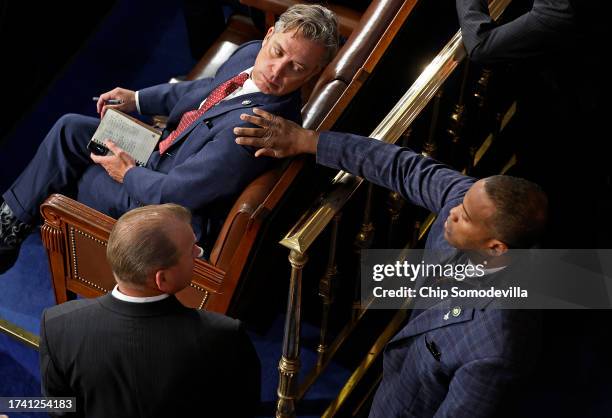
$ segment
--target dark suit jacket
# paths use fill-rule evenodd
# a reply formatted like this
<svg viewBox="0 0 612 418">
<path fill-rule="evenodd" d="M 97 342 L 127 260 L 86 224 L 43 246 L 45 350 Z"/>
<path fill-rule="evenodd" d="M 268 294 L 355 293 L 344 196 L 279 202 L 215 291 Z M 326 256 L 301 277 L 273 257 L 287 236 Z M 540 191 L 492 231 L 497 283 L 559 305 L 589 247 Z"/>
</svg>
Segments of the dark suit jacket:
<svg viewBox="0 0 612 418">
<path fill-rule="evenodd" d="M 484 62 L 495 62 L 520 60 L 553 52 L 568 47 L 568 43 L 573 42 L 577 32 L 574 8 L 569 0 L 535 0 L 532 9 L 512 21 L 502 25 L 497 25 L 489 15 L 487 0 L 456 0 L 456 6 L 464 44 L 471 59 Z"/>
<path fill-rule="evenodd" d="M 194 228 L 197 234 L 206 235 L 208 228 L 218 227 L 218 222 L 224 218 L 233 198 L 245 188 L 252 180 L 271 166 L 271 158 L 255 158 L 253 149 L 235 144 L 234 127 L 248 125 L 238 117 L 243 113 L 251 113 L 251 108 L 258 107 L 297 122 L 301 121 L 301 99 L 299 91 L 280 97 L 258 93 L 243 95 L 221 102 L 203 115 L 179 136 L 163 156 L 155 151 L 145 167 L 136 167 L 128 171 L 124 180 L 124 186 L 131 198 L 143 204 L 156 204 L 170 202 L 181 204 L 194 212 Z M 167 133 L 176 127 L 184 113 L 197 108 L 210 92 L 220 84 L 252 66 L 261 47 L 260 40 L 243 44 L 219 69 L 214 77 L 193 81 L 154 86 L 139 91 L 139 103 L 141 112 L 146 115 L 160 114 L 169 116 Z M 212 219 L 215 223 L 214 227 L 206 223 Z"/>
<path fill-rule="evenodd" d="M 478 62 L 510 64 L 513 86 L 509 88 L 516 94 L 517 110 L 512 122 L 518 162 L 513 173 L 538 183 L 548 193 L 550 210 L 547 236 L 543 243 L 547 248 L 605 248 L 610 235 L 602 225 L 609 224 L 604 216 L 593 216 L 605 203 L 609 172 L 605 137 L 607 132 L 608 99 L 600 82 L 608 77 L 608 67 L 603 61 L 609 47 L 610 31 L 608 6 L 604 0 L 534 0 L 531 9 L 514 19 L 497 25 L 490 17 L 485 0 L 455 0 L 464 44 L 471 59 Z M 576 148 L 589 149 L 589 159 L 577 159 L 573 153 L 561 153 L 554 159 L 549 158 L 551 149 L 572 149 Z M 567 190 L 573 190 L 572 199 L 567 199 Z M 572 222 L 577 218 L 583 219 L 581 223 Z"/>
<path fill-rule="evenodd" d="M 121 301 L 109 294 L 96 299 L 71 301 L 48 309 L 43 313 L 41 328 L 40 359 L 43 393 L 47 396 L 76 396 L 78 416 L 95 417 L 193 417 L 249 416 L 253 414 L 260 397 L 260 367 L 258 358 L 250 341 L 238 321 L 213 313 L 186 308 L 173 296 L 161 301 L 141 304 Z"/>
<path fill-rule="evenodd" d="M 480 300 L 478 306 L 464 307 L 449 299 L 414 316 L 386 347 L 383 362 L 383 378 L 373 402 L 369 417 L 391 418 L 396 417 L 498 417 L 502 412 L 504 396 L 526 373 L 532 363 L 533 351 L 538 346 L 530 339 L 537 333 L 538 323 L 526 312 L 495 309 L 495 300 Z M 438 162 L 407 149 L 350 134 L 323 132 L 320 136 L 317 152 L 317 162 L 336 169 L 342 169 L 363 177 L 375 184 L 394 190 L 413 203 L 437 213 L 438 217 L 432 226 L 425 247 L 438 250 L 441 263 L 457 255 L 457 251 L 444 239 L 443 226 L 451 208 L 458 204 L 475 181 Z M 446 315 L 449 311 L 457 306 L 461 308 L 458 315 Z"/>
</svg>

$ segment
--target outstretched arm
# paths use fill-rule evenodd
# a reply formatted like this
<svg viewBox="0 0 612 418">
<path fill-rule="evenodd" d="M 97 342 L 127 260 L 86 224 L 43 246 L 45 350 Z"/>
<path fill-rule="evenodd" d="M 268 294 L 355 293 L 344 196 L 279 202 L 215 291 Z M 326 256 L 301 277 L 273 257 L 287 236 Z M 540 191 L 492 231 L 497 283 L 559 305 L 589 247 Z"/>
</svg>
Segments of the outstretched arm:
<svg viewBox="0 0 612 418">
<path fill-rule="evenodd" d="M 324 132 L 320 133 L 302 128 L 298 125 L 256 108 L 254 112 L 257 116 L 241 115 L 242 119 L 259 126 L 258 128 L 234 128 L 234 133 L 238 144 L 260 148 L 255 155 L 263 155 L 275 157 L 285 157 L 303 153 L 317 154 L 317 163 L 333 168 L 345 170 L 351 173 L 365 178 L 372 183 L 394 190 L 413 203 L 436 213 L 450 200 L 462 197 L 476 180 L 463 175 L 439 162 L 416 153 L 412 150 L 361 136 L 334 132 Z"/>
</svg>

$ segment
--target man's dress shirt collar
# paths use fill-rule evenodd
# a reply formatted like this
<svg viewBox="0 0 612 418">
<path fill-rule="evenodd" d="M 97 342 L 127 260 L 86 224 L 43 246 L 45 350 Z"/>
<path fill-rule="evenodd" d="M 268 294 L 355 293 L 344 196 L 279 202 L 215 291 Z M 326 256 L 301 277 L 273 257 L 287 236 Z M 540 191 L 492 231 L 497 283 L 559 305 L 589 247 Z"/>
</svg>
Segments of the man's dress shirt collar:
<svg viewBox="0 0 612 418">
<path fill-rule="evenodd" d="M 112 292 L 112 296 L 119 300 L 127 302 L 136 303 L 147 303 L 156 302 L 167 298 L 171 295 L 167 294 L 164 294 L 156 296 L 144 297 L 139 297 L 129 296 L 124 294 L 120 292 L 116 284 Z"/>
</svg>

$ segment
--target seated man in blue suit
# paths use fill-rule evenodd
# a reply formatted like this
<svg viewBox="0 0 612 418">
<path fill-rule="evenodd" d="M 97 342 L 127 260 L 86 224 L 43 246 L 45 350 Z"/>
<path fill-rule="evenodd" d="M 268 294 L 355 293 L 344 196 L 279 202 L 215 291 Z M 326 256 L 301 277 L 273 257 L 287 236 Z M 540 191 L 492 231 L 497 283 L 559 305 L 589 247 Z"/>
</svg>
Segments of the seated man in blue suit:
<svg viewBox="0 0 612 418">
<path fill-rule="evenodd" d="M 244 44 L 220 67 L 214 78 L 151 87 L 135 92 L 118 87 L 100 96 L 97 107 L 102 117 L 109 107 L 126 112 L 138 111 L 146 115 L 168 115 L 168 125 L 156 150 L 144 167 L 137 166 L 133 158 L 109 141 L 108 146 L 114 155 L 103 157 L 90 155 L 87 145 L 99 123 L 98 119 L 79 115 L 66 115 L 59 120 L 44 139 L 33 159 L 13 185 L 4 193 L 0 209 L 0 274 L 14 265 L 20 244 L 38 219 L 40 205 L 49 194 L 59 192 L 73 195 L 81 202 L 115 218 L 138 206 L 171 202 L 181 204 L 194 213 L 193 224 L 198 239 L 214 239 L 233 197 L 256 177 L 270 167 L 271 160 L 255 158 L 250 148 L 237 145 L 233 139 L 232 128 L 240 123 L 239 115 L 247 109 L 258 106 L 295 121 L 301 121 L 300 87 L 317 74 L 334 56 L 338 48 L 337 20 L 331 11 L 319 5 L 297 5 L 288 9 L 268 31 L 263 41 L 255 41 Z M 107 105 L 110 99 L 120 101 L 118 105 Z"/>
<path fill-rule="evenodd" d="M 253 109 L 257 116 L 242 114 L 241 119 L 257 124 L 258 128 L 238 127 L 234 129 L 239 144 L 260 147 L 255 156 L 284 157 L 301 153 L 316 154 L 317 163 L 336 169 L 342 169 L 400 193 L 404 198 L 437 214 L 428 236 L 425 248 L 448 254 L 448 261 L 467 256 L 473 264 L 487 264 L 485 274 L 492 274 L 509 266 L 503 255 L 511 248 L 528 248 L 534 245 L 543 231 L 547 215 L 547 198 L 538 186 L 526 180 L 508 176 L 494 176 L 479 180 L 464 175 L 434 160 L 405 148 L 350 134 L 311 131 L 259 109 Z M 504 417 L 507 396 L 528 373 L 538 349 L 538 319 L 527 311 L 496 309 L 496 300 L 483 298 L 477 306 L 437 309 L 415 310 L 409 322 L 389 343 L 384 351 L 383 378 L 373 401 L 370 417 L 390 418 L 397 417 Z"/>
</svg>

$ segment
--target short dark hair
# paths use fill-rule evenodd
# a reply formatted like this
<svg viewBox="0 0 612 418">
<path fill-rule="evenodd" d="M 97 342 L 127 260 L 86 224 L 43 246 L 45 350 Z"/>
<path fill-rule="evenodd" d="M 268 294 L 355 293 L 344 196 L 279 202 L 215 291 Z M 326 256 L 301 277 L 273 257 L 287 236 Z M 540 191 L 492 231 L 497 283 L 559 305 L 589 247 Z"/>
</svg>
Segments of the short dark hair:
<svg viewBox="0 0 612 418">
<path fill-rule="evenodd" d="M 187 223 L 191 223 L 191 213 L 184 207 L 174 204 L 164 204 L 146 206 L 134 209 L 121 216 L 113 227 L 108 241 L 107 252 L 107 259 L 116 278 L 124 282 L 140 285 L 145 284 L 147 277 L 152 271 L 173 266 L 177 264 L 179 257 L 179 251 L 172 237 L 172 220 Z"/>
<path fill-rule="evenodd" d="M 546 194 L 537 184 L 522 178 L 504 175 L 496 175 L 484 179 L 485 192 L 494 204 L 496 211 L 491 220 L 491 225 L 500 240 L 507 244 L 511 248 L 530 248 L 539 242 L 545 228 L 547 219 L 548 201 Z"/>
</svg>

